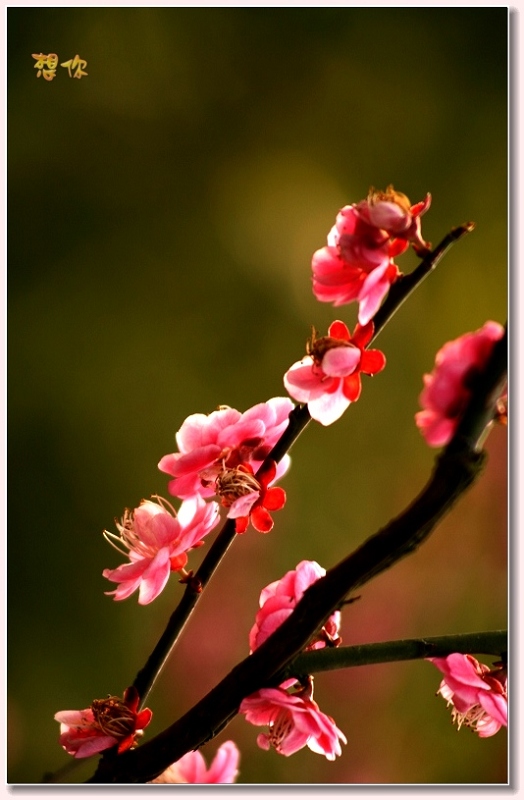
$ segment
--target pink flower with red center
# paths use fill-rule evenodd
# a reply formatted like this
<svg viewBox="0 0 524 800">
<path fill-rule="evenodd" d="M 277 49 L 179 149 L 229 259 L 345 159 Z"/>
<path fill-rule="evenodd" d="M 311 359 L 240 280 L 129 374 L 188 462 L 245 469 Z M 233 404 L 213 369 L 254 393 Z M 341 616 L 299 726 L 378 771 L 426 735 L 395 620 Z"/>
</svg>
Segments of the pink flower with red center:
<svg viewBox="0 0 524 800">
<path fill-rule="evenodd" d="M 455 433 L 466 407 L 470 400 L 476 379 L 486 366 L 495 344 L 504 334 L 504 327 L 497 322 L 487 321 L 481 329 L 464 335 L 444 345 L 437 353 L 433 373 L 423 375 L 424 387 L 419 399 L 423 410 L 415 414 L 415 421 L 425 439 L 430 446 L 439 447 L 448 444 Z"/>
<path fill-rule="evenodd" d="M 191 751 L 169 767 L 159 776 L 150 783 L 169 784 L 219 784 L 234 783 L 238 775 L 238 768 L 240 753 L 234 741 L 227 741 L 220 746 L 209 768 L 207 768 L 204 758 L 199 751 Z"/>
<path fill-rule="evenodd" d="M 242 464 L 233 469 L 223 471 L 216 481 L 216 491 L 221 497 L 223 506 L 230 508 L 226 517 L 236 519 L 236 533 L 245 533 L 250 522 L 254 529 L 261 533 L 266 533 L 272 530 L 274 524 L 270 512 L 278 510 L 284 507 L 286 500 L 286 493 L 282 488 L 270 486 L 277 479 L 277 467 L 276 462 L 270 461 L 255 478 L 251 464 Z"/>
<path fill-rule="evenodd" d="M 184 569 L 188 560 L 187 552 L 203 544 L 203 539 L 219 522 L 219 508 L 216 502 L 207 503 L 201 498 L 197 496 L 182 502 L 178 514 L 166 500 L 158 497 L 158 503 L 146 499 L 133 511 L 126 510 L 120 523 L 116 522 L 119 535 L 104 531 L 105 537 L 119 552 L 128 557 L 130 563 L 122 565 L 115 569 L 104 569 L 103 576 L 109 580 L 119 584 L 117 589 L 105 594 L 114 595 L 114 600 L 123 600 L 139 589 L 138 603 L 143 605 L 152 602 L 164 588 L 171 572 L 180 572 L 183 578 L 188 577 Z"/>
<path fill-rule="evenodd" d="M 262 590 L 259 601 L 260 609 L 256 616 L 255 624 L 251 629 L 249 637 L 250 651 L 252 652 L 262 644 L 290 615 L 298 602 L 302 597 L 306 589 L 327 573 L 317 562 L 304 560 L 297 565 L 296 569 L 288 572 L 280 579 L 268 585 Z M 336 611 L 329 618 L 321 630 L 314 638 L 306 649 L 319 649 L 327 646 L 338 646 L 341 642 L 339 634 L 341 616 L 340 611 Z"/>
<path fill-rule="evenodd" d="M 503 667 L 492 669 L 478 662 L 473 656 L 454 653 L 444 658 L 431 658 L 427 660 L 434 664 L 444 675 L 438 692 L 447 702 L 448 706 L 452 704 L 452 720 L 457 723 L 459 729 L 463 724 L 471 728 L 482 738 L 493 736 L 502 726 L 507 727 L 507 674 Z"/>
<path fill-rule="evenodd" d="M 114 746 L 118 746 L 118 754 L 134 746 L 136 742 L 152 719 L 152 712 L 148 708 L 138 711 L 140 698 L 134 687 L 130 687 L 125 691 L 123 700 L 115 696 L 109 696 L 105 699 L 94 700 L 89 708 L 81 710 L 70 710 L 58 712 L 53 718 L 60 723 L 60 744 L 69 754 L 79 758 L 88 757 Z"/>
<path fill-rule="evenodd" d="M 246 720 L 252 724 L 269 728 L 268 733 L 261 733 L 257 738 L 257 744 L 263 749 L 268 750 L 271 746 L 282 755 L 289 756 L 306 746 L 315 753 L 322 754 L 330 761 L 341 754 L 340 742 L 347 743 L 347 739 L 337 727 L 333 719 L 321 711 L 313 698 L 313 681 L 310 677 L 307 684 L 295 693 L 291 693 L 282 688 L 266 688 L 258 691 L 243 700 L 239 710 L 246 716 Z"/>
<path fill-rule="evenodd" d="M 210 497 L 216 494 L 216 479 L 226 470 L 250 463 L 255 471 L 259 468 L 288 425 L 289 415 L 294 406 L 288 398 L 273 398 L 264 403 L 260 403 L 243 413 L 228 407 L 222 407 L 208 415 L 194 414 L 187 418 L 176 435 L 179 452 L 164 456 L 159 463 L 159 469 L 173 477 L 168 486 L 170 494 L 182 498 L 192 497 L 197 494 L 203 497 Z M 284 473 L 289 465 L 289 457 L 285 456 L 278 464 L 278 478 Z"/>
<path fill-rule="evenodd" d="M 337 217 L 335 225 L 329 233 L 327 246 L 315 252 L 312 259 L 313 291 L 317 299 L 338 306 L 354 301 L 359 301 L 359 323 L 364 326 L 372 319 L 393 282 L 399 277 L 400 273 L 392 259 L 406 250 L 411 242 L 419 256 L 429 251 L 429 245 L 421 237 L 420 217 L 429 207 L 431 199 L 429 193 L 423 201 L 412 206 L 405 194 L 395 191 L 391 185 L 385 192 L 370 191 L 367 200 L 342 208 Z"/>
<path fill-rule="evenodd" d="M 373 335 L 374 327 L 372 321 L 364 326 L 357 325 L 352 337 L 345 323 L 337 320 L 330 325 L 327 337 L 317 338 L 315 332 L 308 346 L 308 355 L 291 366 L 284 376 L 284 384 L 291 397 L 301 403 L 307 403 L 311 417 L 324 425 L 329 425 L 339 419 L 348 406 L 359 398 L 361 391 L 361 380 L 360 373 L 371 375 L 378 373 L 385 367 L 386 361 L 384 354 L 378 350 L 365 350 Z"/>
</svg>

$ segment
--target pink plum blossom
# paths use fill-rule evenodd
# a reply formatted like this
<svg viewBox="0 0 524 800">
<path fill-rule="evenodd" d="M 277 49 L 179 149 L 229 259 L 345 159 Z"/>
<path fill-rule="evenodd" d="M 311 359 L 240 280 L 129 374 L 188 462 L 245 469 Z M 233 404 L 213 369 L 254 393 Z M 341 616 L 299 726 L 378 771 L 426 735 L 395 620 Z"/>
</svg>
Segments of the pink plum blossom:
<svg viewBox="0 0 524 800">
<path fill-rule="evenodd" d="M 184 569 L 188 559 L 187 552 L 203 544 L 203 538 L 219 523 L 219 508 L 216 502 L 208 502 L 197 496 L 182 502 L 178 514 L 166 500 L 158 498 L 158 503 L 146 499 L 133 511 L 126 510 L 120 523 L 116 522 L 119 535 L 104 531 L 105 537 L 117 550 L 129 558 L 130 563 L 124 564 L 115 569 L 104 569 L 103 577 L 119 584 L 117 589 L 105 594 L 114 595 L 114 600 L 123 600 L 139 589 L 138 603 L 144 605 L 153 601 L 164 588 L 171 572 L 180 572 L 184 578 L 187 574 Z"/>
<path fill-rule="evenodd" d="M 234 783 L 238 774 L 238 767 L 240 756 L 239 750 L 233 741 L 226 741 L 218 749 L 214 758 L 208 770 L 203 755 L 198 751 L 191 751 L 174 763 L 150 783 L 173 784 L 219 784 Z"/>
<path fill-rule="evenodd" d="M 378 350 L 365 350 L 372 337 L 374 328 L 372 321 L 364 326 L 357 325 L 352 337 L 345 323 L 338 320 L 330 325 L 327 337 L 317 338 L 315 331 L 308 347 L 308 355 L 291 366 L 284 376 L 284 384 L 291 397 L 301 403 L 307 403 L 311 417 L 324 425 L 329 425 L 339 419 L 348 406 L 359 398 L 361 390 L 361 373 L 372 375 L 381 371 L 387 363 L 384 354 Z"/>
<path fill-rule="evenodd" d="M 310 677 L 306 686 L 302 687 L 295 693 L 291 693 L 282 688 L 263 688 L 243 700 L 239 710 L 246 716 L 246 720 L 252 724 L 262 726 L 269 726 L 268 732 L 260 734 L 257 738 L 257 744 L 266 751 L 272 747 L 282 755 L 289 756 L 306 746 L 315 753 L 325 755 L 328 760 L 334 760 L 336 756 L 341 755 L 340 741 L 347 744 L 347 739 L 337 727 L 333 719 L 322 712 L 312 698 L 313 692 L 313 681 Z"/>
<path fill-rule="evenodd" d="M 224 471 L 216 481 L 217 490 L 221 498 L 222 505 L 229 508 L 228 517 L 236 520 L 236 533 L 244 533 L 247 529 L 250 522 L 256 531 L 266 533 L 272 530 L 274 524 L 270 512 L 278 510 L 284 507 L 286 500 L 286 493 L 282 488 L 269 485 L 275 480 L 277 473 L 277 464 L 271 460 L 255 478 L 251 464 L 241 465 L 233 469 Z"/>
<path fill-rule="evenodd" d="M 464 335 L 445 344 L 437 353 L 433 372 L 423 376 L 424 387 L 419 399 L 423 410 L 415 414 L 416 423 L 429 446 L 438 447 L 448 444 L 454 435 L 471 396 L 475 380 L 485 367 L 495 344 L 504 334 L 504 327 L 497 322 L 487 321 L 481 329 Z"/>
<path fill-rule="evenodd" d="M 176 435 L 178 452 L 164 456 L 158 464 L 159 469 L 173 477 L 168 486 L 170 493 L 176 497 L 187 498 L 197 494 L 203 497 L 210 497 L 216 494 L 216 480 L 226 470 L 250 463 L 255 473 L 287 427 L 289 415 L 294 406 L 290 399 L 278 397 L 256 405 L 243 413 L 228 407 L 222 407 L 208 415 L 195 413 L 187 418 Z M 276 478 L 281 477 L 289 466 L 289 457 L 285 456 L 279 463 Z"/>
<path fill-rule="evenodd" d="M 306 589 L 327 573 L 317 562 L 304 560 L 297 565 L 296 569 L 288 572 L 280 579 L 266 586 L 261 592 L 259 601 L 260 609 L 256 616 L 255 624 L 250 631 L 249 640 L 251 653 L 261 645 L 290 615 L 298 602 L 302 597 Z M 341 642 L 339 634 L 341 613 L 336 610 L 329 618 L 321 630 L 315 637 L 306 649 L 319 649 L 325 647 L 327 643 L 331 646 L 338 646 Z"/>
<path fill-rule="evenodd" d="M 421 236 L 420 217 L 429 207 L 431 199 L 429 193 L 423 201 L 412 206 L 405 194 L 395 191 L 391 185 L 385 192 L 370 191 L 367 199 L 356 204 L 346 206 L 338 213 L 335 224 L 328 235 L 327 246 L 315 252 L 312 259 L 313 291 L 317 299 L 338 306 L 355 301 L 359 302 L 359 323 L 364 326 L 372 319 L 393 282 L 399 277 L 400 273 L 392 258 L 407 250 L 410 241 L 419 256 L 429 251 L 429 245 Z"/>
<path fill-rule="evenodd" d="M 143 734 L 143 730 L 152 720 L 152 712 L 148 708 L 138 711 L 140 699 L 134 687 L 130 687 L 125 691 L 123 700 L 113 695 L 101 700 L 94 700 L 90 707 L 82 710 L 59 711 L 54 717 L 60 724 L 60 744 L 69 754 L 79 758 L 88 757 L 117 745 L 120 753 L 134 746 L 137 738 Z"/>
<path fill-rule="evenodd" d="M 471 728 L 482 738 L 493 736 L 503 726 L 507 727 L 507 679 L 506 670 L 502 667 L 492 669 L 478 662 L 473 656 L 454 653 L 444 658 L 431 658 L 427 660 L 434 664 L 444 675 L 438 692 L 447 702 L 448 706 L 452 704 L 452 720 L 457 723 L 459 729 L 463 724 Z"/>
</svg>

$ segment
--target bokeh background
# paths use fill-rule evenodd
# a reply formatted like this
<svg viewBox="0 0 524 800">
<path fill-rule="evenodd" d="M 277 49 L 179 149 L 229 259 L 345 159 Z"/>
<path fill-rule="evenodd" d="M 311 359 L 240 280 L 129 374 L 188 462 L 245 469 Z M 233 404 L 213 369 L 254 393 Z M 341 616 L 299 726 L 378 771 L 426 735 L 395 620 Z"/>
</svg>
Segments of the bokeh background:
<svg viewBox="0 0 524 800">
<path fill-rule="evenodd" d="M 69 760 L 57 744 L 56 710 L 87 707 L 93 698 L 123 692 L 151 650 L 183 588 L 173 578 L 159 600 L 142 609 L 134 598 L 117 604 L 103 592 L 114 588 L 100 574 L 121 561 L 100 535 L 123 511 L 153 493 L 167 494 L 166 478 L 155 466 L 162 455 L 175 450 L 174 435 L 187 415 L 228 404 L 241 410 L 283 392 L 282 374 L 302 353 L 312 324 L 322 331 L 338 316 L 353 326 L 357 307 L 332 308 L 315 300 L 310 289 L 310 255 L 323 244 L 338 209 L 392 183 L 415 203 L 431 191 L 434 203 L 422 222 L 425 237 L 436 244 L 452 226 L 474 219 L 478 228 L 455 248 L 382 333 L 377 345 L 387 354 L 388 369 L 365 383 L 361 399 L 331 428 L 311 424 L 292 450 L 293 466 L 284 483 L 289 500 L 268 537 L 251 532 L 238 539 L 214 578 L 148 703 L 154 709 L 153 735 L 189 708 L 248 653 L 247 639 L 262 587 L 308 557 L 329 568 L 402 509 L 424 484 L 435 458 L 413 423 L 424 374 L 441 344 L 492 319 L 505 322 L 507 295 L 507 8 L 156 8 L 8 9 L 9 239 L 9 608 L 9 782 L 37 783 Z M 440 674 L 428 663 L 410 662 L 318 675 L 315 698 L 349 738 L 342 757 L 333 764 L 305 749 L 289 759 L 256 748 L 257 730 L 238 717 L 202 751 L 211 759 L 219 742 L 232 737 L 242 750 L 241 783 L 498 783 L 506 781 L 507 732 L 487 740 L 453 728 L 443 700 L 435 697 Z M 504 627 L 506 623 L 506 432 L 498 427 L 488 439 L 489 463 L 481 480 L 418 553 L 363 588 L 360 601 L 344 611 L 344 644 Z M 88 76 L 77 80 L 60 67 L 52 83 L 36 77 L 32 52 L 86 59 Z M 66 778 L 78 783 L 94 772 L 92 759 Z M 418 261 L 409 253 L 398 262 L 408 272 Z M 190 566 L 198 566 L 203 550 L 191 555 Z"/>
</svg>

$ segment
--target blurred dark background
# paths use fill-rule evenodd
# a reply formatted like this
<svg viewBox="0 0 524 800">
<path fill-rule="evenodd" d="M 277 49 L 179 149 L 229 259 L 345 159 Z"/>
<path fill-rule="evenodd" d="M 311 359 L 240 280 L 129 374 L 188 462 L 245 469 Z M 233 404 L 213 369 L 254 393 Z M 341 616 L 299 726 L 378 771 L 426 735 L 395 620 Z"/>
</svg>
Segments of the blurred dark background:
<svg viewBox="0 0 524 800">
<path fill-rule="evenodd" d="M 492 319 L 505 322 L 507 297 L 507 8 L 106 8 L 8 9 L 9 241 L 9 628 L 8 632 L 9 782 L 37 783 L 70 758 L 57 745 L 56 710 L 87 707 L 93 698 L 123 693 L 152 648 L 183 589 L 173 577 L 159 600 L 142 609 L 133 598 L 117 604 L 103 592 L 113 588 L 100 573 L 122 562 L 100 536 L 123 511 L 153 493 L 167 494 L 166 478 L 155 466 L 162 455 L 175 450 L 174 435 L 187 415 L 227 404 L 242 410 L 284 392 L 281 375 L 301 355 L 312 324 L 322 331 L 337 317 L 354 326 L 356 305 L 336 309 L 316 301 L 311 292 L 310 264 L 313 251 L 322 246 L 339 208 L 391 183 L 416 203 L 431 191 L 434 203 L 422 222 L 425 237 L 436 244 L 452 226 L 474 219 L 478 228 L 455 248 L 380 336 L 377 345 L 386 352 L 389 367 L 372 381 L 366 378 L 361 399 L 330 429 L 312 424 L 292 449 L 293 466 L 284 483 L 289 500 L 268 537 L 251 531 L 236 542 L 212 583 L 148 703 L 156 713 L 149 733 L 155 734 L 202 696 L 245 655 L 261 588 L 307 557 L 328 568 L 403 509 L 424 484 L 435 456 L 413 425 L 423 378 L 441 344 Z M 435 698 L 440 673 L 428 663 L 410 662 L 318 675 L 315 698 L 349 738 L 342 757 L 333 764 L 306 749 L 288 759 L 256 748 L 257 730 L 239 717 L 202 751 L 211 759 L 219 742 L 232 737 L 242 750 L 241 783 L 497 783 L 506 781 L 506 731 L 486 740 L 453 728 L 443 699 Z M 344 644 L 504 627 L 506 623 L 506 433 L 500 427 L 488 438 L 489 463 L 482 479 L 419 552 L 363 588 L 360 601 L 344 611 Z M 60 65 L 52 82 L 35 76 L 33 52 L 85 59 L 87 76 L 74 80 Z M 89 761 L 68 778 L 80 782 L 92 774 L 96 761 Z M 405 272 L 417 263 L 410 253 L 397 261 Z M 198 566 L 203 550 L 193 553 L 189 566 Z"/>
</svg>

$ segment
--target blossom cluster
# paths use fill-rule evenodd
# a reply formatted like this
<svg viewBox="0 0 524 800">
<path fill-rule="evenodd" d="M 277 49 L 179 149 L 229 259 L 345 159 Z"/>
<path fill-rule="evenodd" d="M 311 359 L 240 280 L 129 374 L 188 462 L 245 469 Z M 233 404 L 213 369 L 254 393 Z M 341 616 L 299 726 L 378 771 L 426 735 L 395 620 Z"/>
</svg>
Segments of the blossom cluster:
<svg viewBox="0 0 524 800">
<path fill-rule="evenodd" d="M 321 711 L 313 698 L 313 679 L 310 675 L 305 682 L 288 680 L 278 687 L 261 689 L 243 700 L 239 709 L 245 716 L 247 721 L 255 725 L 268 726 L 268 732 L 259 734 L 257 741 L 259 747 L 266 750 L 272 747 L 280 754 L 289 756 L 306 746 L 315 753 L 323 754 L 328 760 L 334 760 L 341 752 L 340 742 L 347 743 L 346 737 L 338 728 L 333 719 Z M 301 561 L 297 567 L 263 589 L 259 599 L 260 608 L 249 636 L 251 652 L 264 643 L 269 636 L 287 619 L 308 588 L 325 575 L 325 570 L 315 561 Z M 341 641 L 339 634 L 341 612 L 336 610 L 306 648 L 307 650 L 339 645 Z"/>
<path fill-rule="evenodd" d="M 318 300 L 339 306 L 355 301 L 359 303 L 359 323 L 364 326 L 372 319 L 392 284 L 401 274 L 393 259 L 405 251 L 411 243 L 419 255 L 429 252 L 429 244 L 424 241 L 421 235 L 420 217 L 430 206 L 431 198 L 429 193 L 424 200 L 412 206 L 407 196 L 389 186 L 385 192 L 370 190 L 367 198 L 359 203 L 346 206 L 339 211 L 336 221 L 327 238 L 327 246 L 316 251 L 312 259 L 313 281 L 313 292 Z"/>
<path fill-rule="evenodd" d="M 116 522 L 118 534 L 103 532 L 106 538 L 129 562 L 103 572 L 104 577 L 118 584 L 118 588 L 110 593 L 117 600 L 123 600 L 139 589 L 139 604 L 147 604 L 153 601 L 165 587 L 171 572 L 178 572 L 184 583 L 192 574 L 185 569 L 189 551 L 204 544 L 204 539 L 220 522 L 219 505 L 228 508 L 227 517 L 235 519 L 236 533 L 244 533 L 250 523 L 256 531 L 266 533 L 274 527 L 271 512 L 282 508 L 286 500 L 285 490 L 271 485 L 289 468 L 290 459 L 287 455 L 277 464 L 266 457 L 287 426 L 290 413 L 294 406 L 290 398 L 273 398 L 242 413 L 232 408 L 222 407 L 208 415 L 194 414 L 187 418 L 176 435 L 179 451 L 165 456 L 159 461 L 159 469 L 173 477 L 168 484 L 169 493 L 182 500 L 178 513 L 166 499 L 145 500 L 134 510 L 126 510 L 120 522 Z M 209 500 L 215 495 L 221 501 Z"/>
<path fill-rule="evenodd" d="M 337 320 L 330 325 L 327 336 L 318 338 L 315 331 L 307 347 L 307 354 L 301 361 L 295 362 L 285 374 L 284 383 L 289 395 L 300 403 L 306 403 L 312 418 L 324 425 L 329 425 L 339 419 L 350 404 L 358 400 L 361 390 L 361 374 L 374 375 L 384 368 L 386 361 L 384 354 L 378 350 L 365 350 L 374 334 L 373 319 L 390 287 L 402 275 L 393 259 L 407 250 L 410 243 L 419 255 L 428 254 L 430 245 L 422 238 L 420 217 L 430 206 L 431 198 L 429 193 L 424 200 L 412 206 L 407 196 L 389 186 L 385 192 L 371 190 L 364 201 L 341 208 L 327 239 L 327 245 L 315 252 L 312 259 L 313 293 L 318 300 L 340 306 L 356 301 L 359 305 L 358 322 L 352 336 L 344 322 Z"/>
</svg>

